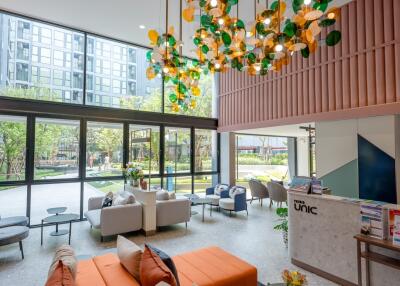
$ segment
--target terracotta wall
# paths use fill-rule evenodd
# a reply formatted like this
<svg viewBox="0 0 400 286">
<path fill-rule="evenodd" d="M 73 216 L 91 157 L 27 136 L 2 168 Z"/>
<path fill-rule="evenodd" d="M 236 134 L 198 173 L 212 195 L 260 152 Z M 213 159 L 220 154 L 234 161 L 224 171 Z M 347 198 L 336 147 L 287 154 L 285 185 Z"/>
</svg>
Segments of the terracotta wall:
<svg viewBox="0 0 400 286">
<path fill-rule="evenodd" d="M 400 0 L 355 0 L 341 8 L 341 17 L 334 27 L 342 32 L 342 42 L 334 47 L 323 46 L 307 59 L 303 59 L 299 54 L 293 55 L 291 63 L 278 73 L 272 72 L 265 76 L 249 76 L 244 72 L 230 71 L 219 76 L 219 131 L 231 131 L 251 128 L 325 120 L 343 119 L 376 115 L 400 113 Z M 322 38 L 326 36 L 327 30 L 323 29 Z"/>
</svg>

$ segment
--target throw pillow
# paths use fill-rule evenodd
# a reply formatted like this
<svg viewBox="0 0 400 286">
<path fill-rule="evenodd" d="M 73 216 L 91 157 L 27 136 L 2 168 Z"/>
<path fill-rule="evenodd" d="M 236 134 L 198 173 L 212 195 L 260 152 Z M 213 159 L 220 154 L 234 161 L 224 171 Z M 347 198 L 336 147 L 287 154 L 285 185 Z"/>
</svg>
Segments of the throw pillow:
<svg viewBox="0 0 400 286">
<path fill-rule="evenodd" d="M 117 195 L 116 198 L 113 199 L 112 204 L 113 206 L 120 205 L 132 204 L 136 202 L 135 196 L 132 193 L 128 192 L 125 191 Z"/>
<path fill-rule="evenodd" d="M 48 276 L 49 277 L 51 276 L 58 266 L 60 261 L 62 262 L 64 266 L 68 267 L 74 279 L 75 279 L 77 270 L 77 262 L 74 251 L 71 246 L 67 245 L 63 245 L 58 248 L 57 249 L 53 258 L 53 261 L 49 269 Z"/>
<path fill-rule="evenodd" d="M 45 286 L 74 286 L 76 285 L 73 277 L 71 272 L 67 266 L 63 265 L 62 261 L 57 261 L 57 263 L 56 267 L 52 273 L 48 278 L 46 283 Z"/>
<path fill-rule="evenodd" d="M 233 187 L 229 190 L 229 194 L 230 198 L 234 199 L 236 195 L 244 193 L 244 190 L 242 188 L 234 186 L 235 187 Z"/>
<path fill-rule="evenodd" d="M 224 191 L 228 189 L 229 188 L 225 185 L 217 184 L 215 188 L 214 189 L 214 194 L 220 196 L 222 191 Z"/>
<path fill-rule="evenodd" d="M 161 190 L 162 191 L 157 191 L 156 196 L 156 200 L 161 201 L 169 200 L 169 195 L 167 191 Z"/>
<path fill-rule="evenodd" d="M 160 257 L 163 262 L 170 270 L 173 274 L 177 283 L 178 286 L 180 285 L 178 274 L 176 267 L 173 261 L 169 255 L 157 248 L 148 244 L 145 245 L 147 246 Z"/>
<path fill-rule="evenodd" d="M 236 186 L 234 186 L 230 188 L 229 191 L 229 196 L 230 198 L 234 198 L 234 194 L 236 190 Z"/>
<path fill-rule="evenodd" d="M 112 206 L 112 203 L 114 194 L 111 192 L 110 192 L 106 194 L 102 201 L 102 208 L 108 207 Z"/>
<path fill-rule="evenodd" d="M 174 192 L 170 192 L 168 193 L 169 195 L 169 199 L 171 200 L 175 200 L 176 198 L 176 193 Z"/>
<path fill-rule="evenodd" d="M 222 185 L 218 184 L 217 184 L 214 189 L 214 194 L 219 196 L 221 191 L 220 190 L 220 186 Z"/>
<path fill-rule="evenodd" d="M 138 281 L 140 281 L 140 265 L 142 257 L 142 250 L 136 244 L 122 236 L 118 234 L 117 241 L 117 252 L 120 262 L 131 275 Z"/>
<path fill-rule="evenodd" d="M 175 278 L 173 274 L 169 269 L 162 261 L 160 257 L 155 253 L 146 245 L 142 256 L 142 260 L 140 266 L 140 280 L 142 286 L 153 286 L 157 284 L 162 281 L 167 283 L 173 286 L 177 286 Z"/>
</svg>

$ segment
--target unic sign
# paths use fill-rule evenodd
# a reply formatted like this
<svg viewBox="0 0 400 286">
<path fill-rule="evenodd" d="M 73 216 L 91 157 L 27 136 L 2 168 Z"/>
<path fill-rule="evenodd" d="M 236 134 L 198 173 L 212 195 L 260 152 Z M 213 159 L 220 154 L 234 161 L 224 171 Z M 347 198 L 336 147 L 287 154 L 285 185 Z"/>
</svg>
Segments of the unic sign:
<svg viewBox="0 0 400 286">
<path fill-rule="evenodd" d="M 309 213 L 310 214 L 317 215 L 317 207 L 314 207 L 307 205 L 306 204 L 304 201 L 298 200 L 294 200 L 294 208 L 296 211 Z"/>
</svg>

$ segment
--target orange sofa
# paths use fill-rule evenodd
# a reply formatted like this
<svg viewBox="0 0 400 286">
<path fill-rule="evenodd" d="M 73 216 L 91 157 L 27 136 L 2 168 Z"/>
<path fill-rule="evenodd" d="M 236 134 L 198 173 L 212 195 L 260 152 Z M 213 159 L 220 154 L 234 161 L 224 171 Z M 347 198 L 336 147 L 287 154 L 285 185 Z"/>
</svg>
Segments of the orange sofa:
<svg viewBox="0 0 400 286">
<path fill-rule="evenodd" d="M 257 286 L 257 268 L 217 247 L 210 247 L 178 255 L 172 258 L 176 266 L 181 286 L 190 286 L 194 285 L 203 286 Z M 88 286 L 92 285 L 101 286 L 126 286 L 124 285 L 140 286 L 140 284 L 122 267 L 116 254 L 105 254 L 107 255 L 98 256 L 88 260 L 83 260 L 78 263 L 76 281 L 76 286 Z"/>
</svg>

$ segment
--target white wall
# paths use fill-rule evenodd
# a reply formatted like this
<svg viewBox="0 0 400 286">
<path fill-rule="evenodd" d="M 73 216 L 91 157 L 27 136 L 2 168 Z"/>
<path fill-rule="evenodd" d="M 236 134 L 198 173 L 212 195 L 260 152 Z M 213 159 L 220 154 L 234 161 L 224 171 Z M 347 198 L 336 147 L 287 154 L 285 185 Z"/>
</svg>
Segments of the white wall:
<svg viewBox="0 0 400 286">
<path fill-rule="evenodd" d="M 396 167 L 397 197 L 400 202 L 400 120 L 398 115 L 390 115 L 349 120 L 322 122 L 316 122 L 316 153 L 317 177 L 323 177 L 351 162 L 358 159 L 358 135 L 360 135 L 396 160 Z M 338 178 L 334 178 L 338 186 L 348 187 L 356 190 L 348 195 L 354 195 L 359 193 L 358 184 L 351 184 L 351 179 L 356 179 L 358 183 L 358 178 L 345 178 L 345 175 L 354 174 L 346 170 L 346 174 L 343 173 L 343 182 L 337 182 Z M 358 173 L 358 168 L 354 173 L 356 177 Z M 334 190 L 344 196 L 339 190 Z"/>
<path fill-rule="evenodd" d="M 358 119 L 337 121 L 319 122 L 316 123 L 316 149 L 317 171 L 317 176 L 321 177 L 354 160 L 358 158 L 357 139 L 357 133 L 366 139 L 371 142 L 390 155 L 395 159 L 395 116 L 381 116 L 379 117 L 374 117 Z"/>
<path fill-rule="evenodd" d="M 235 168 L 236 164 L 235 147 L 235 133 L 223 132 L 220 136 L 220 149 L 221 167 L 220 165 L 221 173 L 221 183 L 227 183 L 225 184 L 235 185 Z"/>
<path fill-rule="evenodd" d="M 341 121 L 316 122 L 316 155 L 317 177 L 321 177 L 348 163 L 357 158 L 357 120 L 345 120 Z"/>
<path fill-rule="evenodd" d="M 309 140 L 308 136 L 303 136 L 305 137 L 297 137 L 297 175 L 300 176 L 310 176 L 310 172 L 309 151 Z"/>
</svg>

